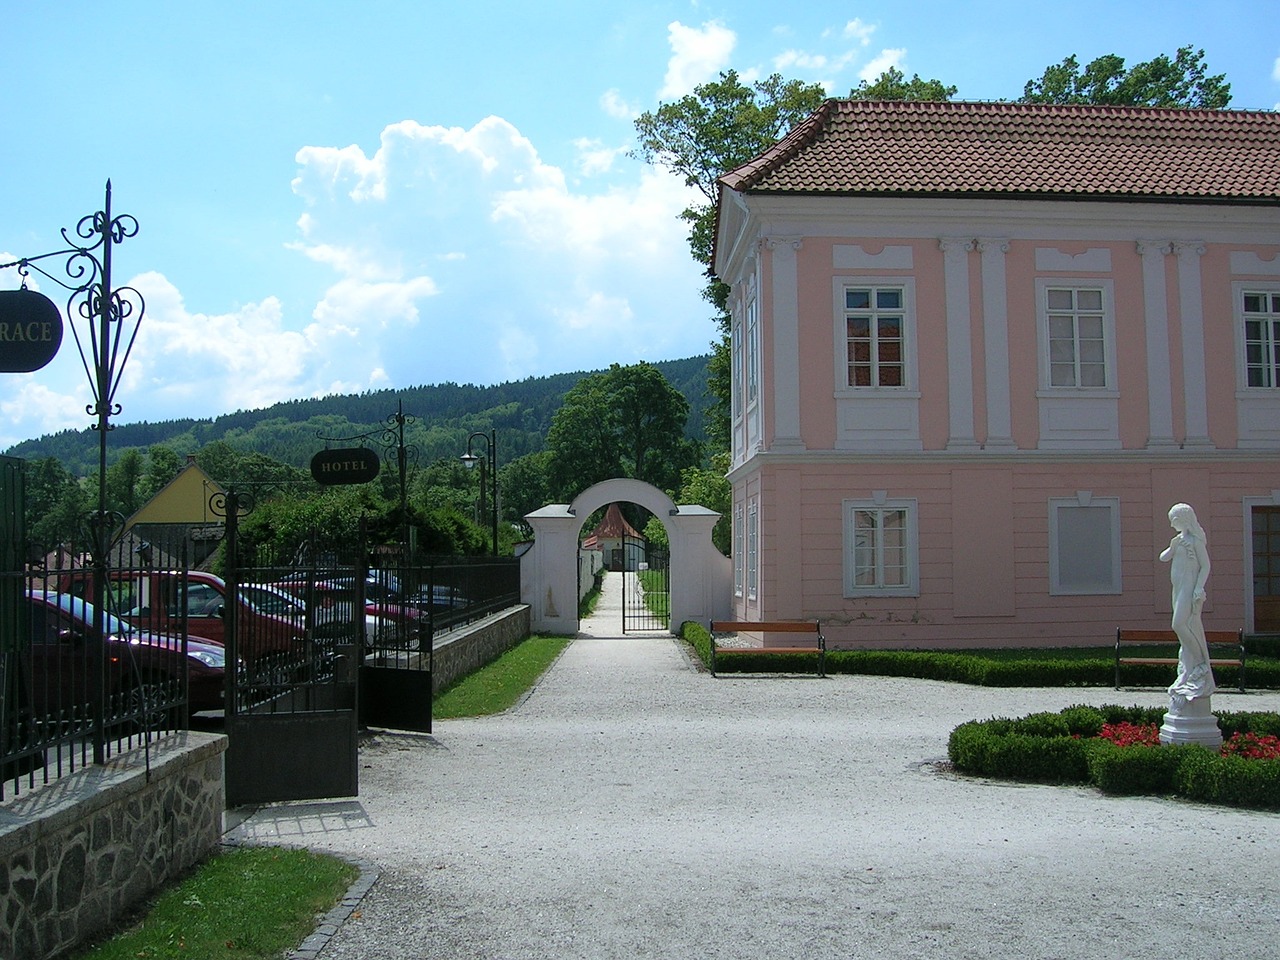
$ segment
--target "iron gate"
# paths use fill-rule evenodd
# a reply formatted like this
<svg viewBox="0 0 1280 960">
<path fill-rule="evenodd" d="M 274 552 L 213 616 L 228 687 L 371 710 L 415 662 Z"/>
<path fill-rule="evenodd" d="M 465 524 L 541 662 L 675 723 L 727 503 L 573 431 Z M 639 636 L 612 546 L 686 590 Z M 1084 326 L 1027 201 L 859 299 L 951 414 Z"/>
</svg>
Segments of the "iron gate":
<svg viewBox="0 0 1280 960">
<path fill-rule="evenodd" d="M 226 787 L 228 805 L 348 796 L 358 794 L 357 667 L 365 640 L 363 603 L 326 605 L 320 585 L 354 570 L 358 581 L 363 582 L 362 551 L 356 549 L 345 564 L 339 556 L 322 566 L 312 559 L 305 568 L 266 562 L 253 551 L 242 551 L 238 535 L 239 500 L 235 494 L 226 495 L 226 598 L 222 616 L 225 626 L 227 662 L 239 667 L 228 671 L 225 729 L 227 734 Z"/>
<path fill-rule="evenodd" d="M 626 536 L 622 541 L 624 590 L 623 617 L 623 632 L 663 630 L 669 629 L 669 553 L 643 539 Z"/>
</svg>

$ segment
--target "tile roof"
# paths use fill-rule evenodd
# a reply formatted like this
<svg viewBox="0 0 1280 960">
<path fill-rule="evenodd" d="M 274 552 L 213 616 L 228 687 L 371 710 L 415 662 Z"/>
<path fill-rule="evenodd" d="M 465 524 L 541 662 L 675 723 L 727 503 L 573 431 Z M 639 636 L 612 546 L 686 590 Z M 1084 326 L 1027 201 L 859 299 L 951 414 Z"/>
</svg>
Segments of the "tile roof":
<svg viewBox="0 0 1280 960">
<path fill-rule="evenodd" d="M 766 152 L 719 178 L 724 187 L 749 193 L 793 194 L 997 196 L 1280 204 L 1280 112 L 1004 103 L 872 101 L 830 100 Z"/>
<path fill-rule="evenodd" d="M 623 516 L 617 503 L 611 503 L 601 521 L 591 533 L 591 538 L 602 539 L 616 539 L 624 537 L 637 538 L 642 538 L 641 534 L 630 525 Z"/>
</svg>

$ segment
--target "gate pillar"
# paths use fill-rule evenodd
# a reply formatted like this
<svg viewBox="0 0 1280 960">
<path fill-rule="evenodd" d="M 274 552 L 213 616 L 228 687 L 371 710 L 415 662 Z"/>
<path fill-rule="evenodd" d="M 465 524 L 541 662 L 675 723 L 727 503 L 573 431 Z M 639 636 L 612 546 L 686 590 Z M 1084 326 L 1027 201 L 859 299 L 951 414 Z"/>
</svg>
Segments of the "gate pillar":
<svg viewBox="0 0 1280 960">
<path fill-rule="evenodd" d="M 614 502 L 634 502 L 652 512 L 666 528 L 671 549 L 670 624 L 676 634 L 684 620 L 728 619 L 732 597 L 732 563 L 714 545 L 710 534 L 720 514 L 701 506 L 677 506 L 671 498 L 652 485 L 633 479 L 612 479 L 593 485 L 568 504 L 551 504 L 525 516 L 534 533 L 534 544 L 521 558 L 521 600 L 530 606 L 533 631 L 566 634 L 578 632 L 578 537 L 584 522 L 595 510 Z"/>
</svg>

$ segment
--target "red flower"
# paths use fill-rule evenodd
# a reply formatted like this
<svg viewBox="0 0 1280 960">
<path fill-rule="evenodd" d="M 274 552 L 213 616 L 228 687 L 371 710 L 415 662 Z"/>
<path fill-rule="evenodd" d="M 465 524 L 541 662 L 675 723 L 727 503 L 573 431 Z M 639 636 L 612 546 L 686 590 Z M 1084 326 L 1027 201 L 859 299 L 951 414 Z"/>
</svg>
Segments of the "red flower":
<svg viewBox="0 0 1280 960">
<path fill-rule="evenodd" d="M 1100 737 L 1122 747 L 1138 745 L 1147 746 L 1158 746 L 1160 742 L 1158 728 L 1153 724 L 1142 725 L 1125 722 L 1113 724 L 1104 724 L 1100 733 Z"/>
</svg>

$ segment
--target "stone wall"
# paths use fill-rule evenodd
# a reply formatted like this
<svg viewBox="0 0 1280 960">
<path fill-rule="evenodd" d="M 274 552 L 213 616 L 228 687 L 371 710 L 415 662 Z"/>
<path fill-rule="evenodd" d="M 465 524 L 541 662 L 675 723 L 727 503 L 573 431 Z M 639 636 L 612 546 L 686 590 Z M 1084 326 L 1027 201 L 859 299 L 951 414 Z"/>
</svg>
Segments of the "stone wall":
<svg viewBox="0 0 1280 960">
<path fill-rule="evenodd" d="M 144 750 L 135 749 L 102 766 L 89 766 L 53 782 L 22 793 L 0 804 L 0 911 L 0 957 L 42 960 L 65 952 L 119 923 L 137 905 L 208 857 L 220 840 L 224 805 L 223 758 L 227 739 L 219 735 L 182 731 L 151 745 L 149 774 Z"/>
<path fill-rule="evenodd" d="M 437 638 L 433 651 L 432 691 L 437 693 L 463 676 L 487 664 L 525 639 L 530 634 L 530 608 L 526 605 L 518 605 Z"/>
</svg>

